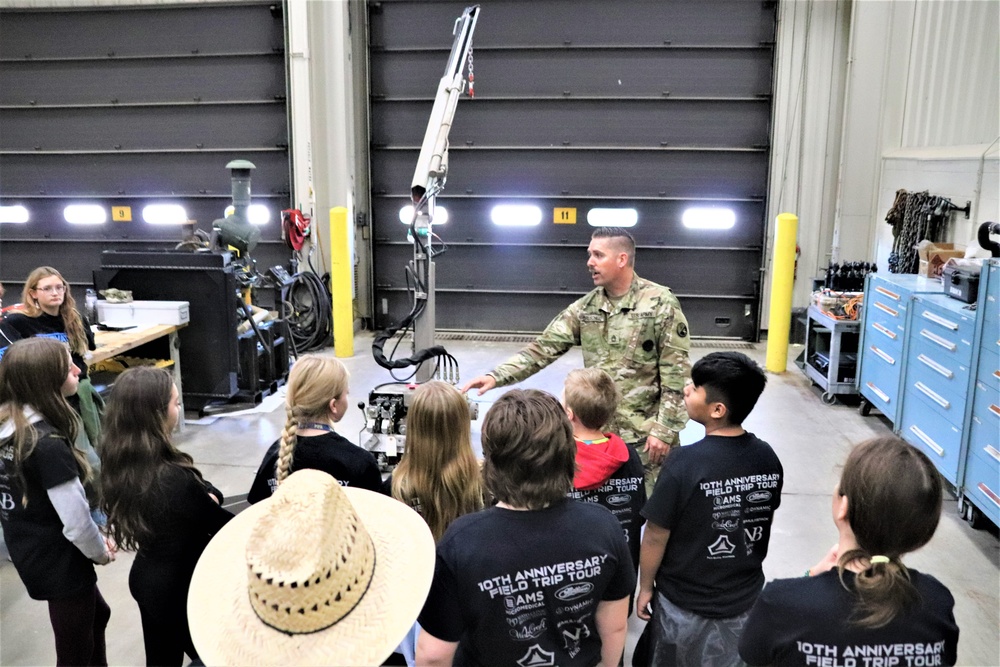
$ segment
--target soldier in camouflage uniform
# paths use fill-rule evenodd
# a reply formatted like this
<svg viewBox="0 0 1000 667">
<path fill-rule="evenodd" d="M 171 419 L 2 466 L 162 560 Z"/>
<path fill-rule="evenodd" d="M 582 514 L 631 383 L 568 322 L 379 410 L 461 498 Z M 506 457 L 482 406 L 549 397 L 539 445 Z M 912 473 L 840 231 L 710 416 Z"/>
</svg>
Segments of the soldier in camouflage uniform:
<svg viewBox="0 0 1000 667">
<path fill-rule="evenodd" d="M 612 376 L 622 396 L 615 417 L 605 428 L 616 433 L 631 446 L 637 448 L 645 466 L 647 491 L 651 493 L 661 463 L 670 448 L 680 445 L 678 434 L 688 420 L 683 400 L 684 385 L 690 373 L 688 325 L 677 300 L 669 289 L 634 275 L 634 241 L 628 232 L 620 228 L 601 228 L 594 232 L 588 251 L 588 263 L 596 288 L 561 312 L 534 342 L 486 375 L 477 377 L 465 385 L 462 390 L 478 387 L 480 395 L 490 389 L 524 380 L 557 359 L 574 345 L 581 345 L 585 366 L 602 368 Z"/>
</svg>

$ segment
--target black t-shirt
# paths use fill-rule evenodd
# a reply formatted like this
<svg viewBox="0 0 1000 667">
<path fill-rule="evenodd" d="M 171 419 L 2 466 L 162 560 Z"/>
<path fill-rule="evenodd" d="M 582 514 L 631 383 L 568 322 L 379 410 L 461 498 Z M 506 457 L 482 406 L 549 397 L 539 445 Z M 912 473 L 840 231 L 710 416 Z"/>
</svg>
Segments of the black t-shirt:
<svg viewBox="0 0 1000 667">
<path fill-rule="evenodd" d="M 341 485 L 361 488 L 382 493 L 382 479 L 374 456 L 369 452 L 355 445 L 337 433 L 331 432 L 313 436 L 298 436 L 293 453 L 290 473 L 302 469 L 316 469 L 327 473 L 336 478 Z M 267 450 L 246 500 L 252 504 L 271 496 L 277 487 L 276 466 L 280 444 L 280 438 Z"/>
<path fill-rule="evenodd" d="M 953 615 L 954 600 L 948 589 L 933 577 L 910 569 L 911 580 L 920 594 L 920 603 L 881 628 L 867 629 L 850 623 L 856 600 L 853 593 L 855 574 L 844 571 L 844 582 L 850 590 L 845 590 L 835 569 L 817 576 L 771 581 L 761 592 L 744 627 L 739 648 L 740 656 L 750 665 L 829 665 L 837 667 L 869 667 L 873 665 L 954 665 L 957 659 L 958 628 Z"/>
<path fill-rule="evenodd" d="M 4 328 L 8 333 L 12 332 L 21 338 L 28 338 L 38 336 L 50 337 L 69 345 L 70 341 L 65 329 L 65 324 L 61 315 L 50 315 L 44 312 L 36 317 L 30 317 L 23 313 L 15 312 L 7 315 L 3 320 Z M 88 350 L 94 350 L 96 346 L 93 333 L 87 320 L 81 314 Z M 75 352 L 71 352 L 71 357 L 81 371 L 80 378 L 85 379 L 88 375 L 88 366 L 83 357 Z"/>
<path fill-rule="evenodd" d="M 144 517 L 155 533 L 140 545 L 138 555 L 145 558 L 189 564 L 192 569 L 211 538 L 232 518 L 232 514 L 209 496 L 214 487 L 198 479 L 193 470 L 173 465 L 163 465 L 155 486 L 150 491 L 158 499 L 152 516 Z"/>
<path fill-rule="evenodd" d="M 600 659 L 601 644 L 594 618 L 599 602 L 619 600 L 632 594 L 637 582 L 622 530 L 613 516 L 601 506 L 565 499 L 541 511 L 517 511 L 494 507 L 455 519 L 438 544 L 434 581 L 419 620 L 424 630 L 441 640 L 459 643 L 454 662 L 458 665 L 595 665 Z"/>
<path fill-rule="evenodd" d="M 643 465 L 635 448 L 629 447 L 629 459 L 618 468 L 607 481 L 598 488 L 590 490 L 574 490 L 569 493 L 569 497 L 579 501 L 597 503 L 608 509 L 618 520 L 627 541 L 635 570 L 638 571 L 641 536 L 641 528 L 645 521 L 640 513 L 647 500 L 645 488 Z"/>
<path fill-rule="evenodd" d="M 695 444 L 672 451 L 665 461 L 652 495 L 642 512 L 646 519 L 671 531 L 666 550 L 655 580 L 656 588 L 677 606 L 706 618 L 724 618 L 737 615 L 749 609 L 764 583 L 762 564 L 767 552 L 773 514 L 779 505 L 783 471 L 779 460 L 769 445 L 750 433 L 735 437 L 708 436 Z"/>
<path fill-rule="evenodd" d="M 40 437 L 32 453 L 23 463 L 26 494 L 16 473 L 13 460 L 13 442 L 9 439 L 0 444 L 0 522 L 11 559 L 31 598 L 41 600 L 67 598 L 83 592 L 97 581 L 93 562 L 62 534 L 63 524 L 47 495 L 47 490 L 78 478 L 81 473 L 67 440 L 52 434 L 44 423 L 38 421 L 35 425 Z M 23 504 L 23 495 L 27 495 L 27 504 Z"/>
</svg>

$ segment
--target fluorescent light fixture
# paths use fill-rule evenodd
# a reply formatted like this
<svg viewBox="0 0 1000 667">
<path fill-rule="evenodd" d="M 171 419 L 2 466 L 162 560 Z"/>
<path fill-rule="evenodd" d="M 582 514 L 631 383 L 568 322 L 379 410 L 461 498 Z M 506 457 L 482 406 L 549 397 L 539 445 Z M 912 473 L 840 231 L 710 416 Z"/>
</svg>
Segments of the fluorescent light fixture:
<svg viewBox="0 0 1000 667">
<path fill-rule="evenodd" d="M 107 220 L 107 212 L 103 206 L 94 204 L 74 204 L 66 206 L 64 210 L 64 218 L 69 224 L 92 225 L 104 224 Z"/>
<path fill-rule="evenodd" d="M 0 223 L 24 224 L 28 222 L 29 216 L 27 208 L 21 205 L 4 205 L 0 207 Z"/>
<path fill-rule="evenodd" d="M 431 225 L 446 224 L 449 219 L 449 214 L 446 208 L 442 206 L 436 206 L 434 209 L 434 218 Z M 401 223 L 408 225 L 413 221 L 414 209 L 413 205 L 406 205 L 399 210 L 399 219 Z"/>
<path fill-rule="evenodd" d="M 587 216 L 587 221 L 590 226 L 599 227 L 633 227 L 637 222 L 638 216 L 636 210 L 632 208 L 593 208 L 588 211 Z"/>
<path fill-rule="evenodd" d="M 183 206 L 176 204 L 151 204 L 144 207 L 142 213 L 143 220 L 149 224 L 160 225 L 176 225 L 188 223 L 187 213 Z"/>
<path fill-rule="evenodd" d="M 531 205 L 504 205 L 496 205 L 491 212 L 491 219 L 493 223 L 499 226 L 535 226 L 539 225 L 542 219 L 542 213 L 539 207 Z"/>
<path fill-rule="evenodd" d="M 252 204 L 248 206 L 247 215 L 250 223 L 256 225 L 266 225 L 270 220 L 271 213 L 267 206 L 260 204 Z M 229 217 L 235 213 L 234 205 L 230 205 L 225 208 L 224 217 Z"/>
<path fill-rule="evenodd" d="M 734 211 L 728 208 L 714 207 L 694 207 L 683 211 L 682 222 L 685 227 L 693 229 L 723 230 L 732 228 L 735 224 L 736 218 Z"/>
</svg>

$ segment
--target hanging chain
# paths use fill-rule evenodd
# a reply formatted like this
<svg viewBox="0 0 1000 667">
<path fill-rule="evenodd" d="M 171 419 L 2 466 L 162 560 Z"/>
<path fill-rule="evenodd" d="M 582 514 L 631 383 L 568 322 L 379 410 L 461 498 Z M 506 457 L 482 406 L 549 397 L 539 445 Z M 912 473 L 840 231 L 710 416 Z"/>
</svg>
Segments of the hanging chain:
<svg viewBox="0 0 1000 667">
<path fill-rule="evenodd" d="M 468 93 L 470 98 L 474 98 L 475 95 L 474 84 L 475 79 L 474 74 L 474 65 L 473 50 L 470 44 L 468 56 Z"/>
</svg>

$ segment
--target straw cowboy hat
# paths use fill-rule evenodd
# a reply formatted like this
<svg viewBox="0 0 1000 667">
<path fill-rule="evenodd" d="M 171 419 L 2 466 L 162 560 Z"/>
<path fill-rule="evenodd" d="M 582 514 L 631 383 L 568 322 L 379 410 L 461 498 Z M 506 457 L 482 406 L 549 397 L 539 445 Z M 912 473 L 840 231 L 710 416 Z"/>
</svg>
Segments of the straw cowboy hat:
<svg viewBox="0 0 1000 667">
<path fill-rule="evenodd" d="M 206 665 L 377 665 L 385 660 L 412 626 L 426 598 L 433 576 L 435 556 L 434 539 L 422 518 L 406 505 L 384 495 L 361 489 L 341 487 L 333 477 L 320 471 L 305 469 L 288 476 L 272 497 L 241 512 L 212 539 L 195 567 L 188 598 L 188 617 L 194 645 Z"/>
</svg>

